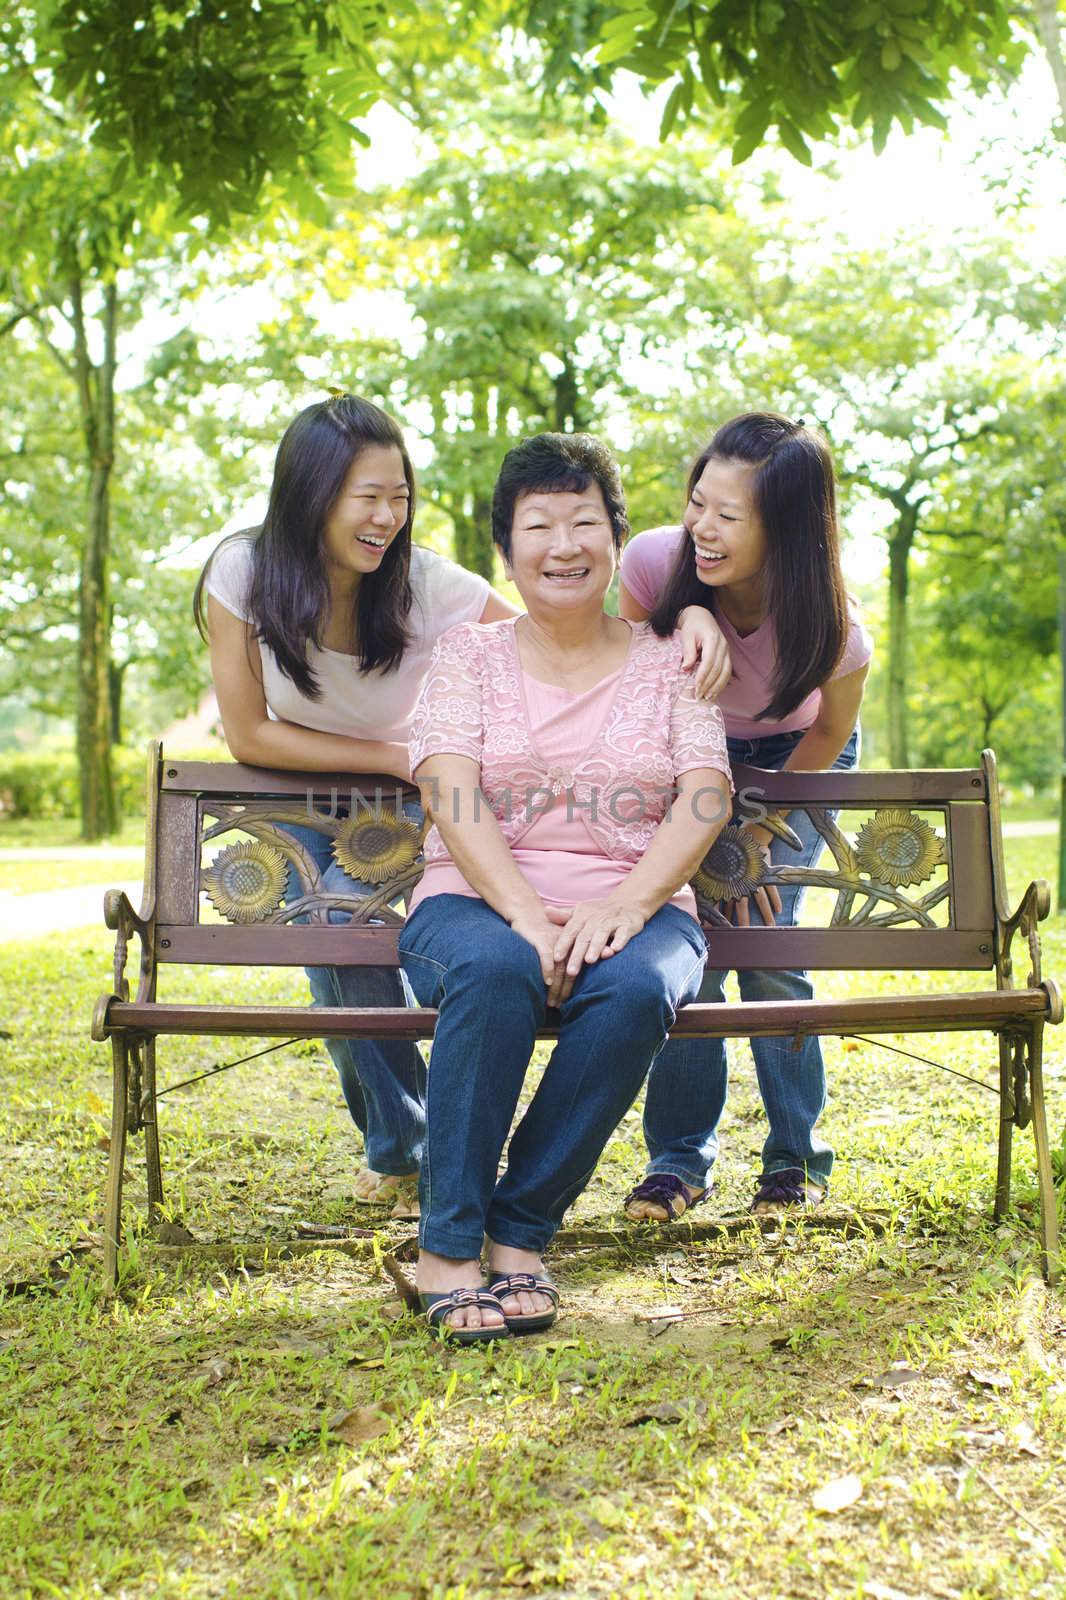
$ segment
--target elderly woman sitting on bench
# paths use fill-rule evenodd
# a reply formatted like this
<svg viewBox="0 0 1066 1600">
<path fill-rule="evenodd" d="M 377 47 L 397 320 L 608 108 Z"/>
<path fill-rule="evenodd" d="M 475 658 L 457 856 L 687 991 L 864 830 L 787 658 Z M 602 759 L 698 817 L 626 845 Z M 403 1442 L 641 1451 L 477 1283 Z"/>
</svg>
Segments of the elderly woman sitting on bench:
<svg viewBox="0 0 1066 1600">
<path fill-rule="evenodd" d="M 541 1258 L 566 1209 L 584 1189 L 608 1138 L 633 1101 L 680 1007 L 698 991 L 707 952 L 688 881 L 729 814 L 730 781 L 723 723 L 717 707 L 693 696 L 679 640 L 606 614 L 603 603 L 628 525 L 618 469 L 606 448 L 587 436 L 547 434 L 525 441 L 506 455 L 493 496 L 493 535 L 528 614 L 486 626 L 461 624 L 439 639 L 414 718 L 410 763 L 432 821 L 424 873 L 400 942 L 402 964 L 421 1004 L 440 1008 L 428 1076 L 427 1135 L 420 1181 L 421 1218 L 418 1286 L 428 1322 L 464 1343 L 534 1331 L 554 1321 L 559 1298 Z M 537 1033 L 554 1007 L 560 1039 L 509 1145 L 506 1173 L 496 1176 Z M 488 1285 L 479 1262 L 487 1241 Z"/>
</svg>

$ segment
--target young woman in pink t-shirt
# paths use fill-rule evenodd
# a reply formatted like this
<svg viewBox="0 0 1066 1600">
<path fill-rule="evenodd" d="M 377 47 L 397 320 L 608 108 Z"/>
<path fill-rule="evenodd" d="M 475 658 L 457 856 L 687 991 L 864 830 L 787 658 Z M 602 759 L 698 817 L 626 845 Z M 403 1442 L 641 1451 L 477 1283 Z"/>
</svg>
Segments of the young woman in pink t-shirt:
<svg viewBox="0 0 1066 1600">
<path fill-rule="evenodd" d="M 672 631 L 681 608 L 703 603 L 724 637 L 733 661 L 733 676 L 720 695 L 731 761 L 774 769 L 815 770 L 852 767 L 859 753 L 858 717 L 873 646 L 845 592 L 840 564 L 832 458 L 824 439 L 803 424 L 771 412 L 739 416 L 721 427 L 692 467 L 682 525 L 649 530 L 628 544 L 621 564 L 620 614 L 634 621 L 649 620 L 660 635 Z M 634 1220 L 673 1220 L 708 1191 L 727 1085 L 726 1047 L 723 1040 L 669 1041 L 649 1077 L 644 1124 L 650 1159 L 646 1177 L 627 1197 L 626 1212 Z M 819 1040 L 806 1036 L 799 1039 L 754 1039 L 750 1042 L 770 1127 L 752 1210 L 762 1213 L 820 1203 L 827 1190 L 834 1154 L 815 1129 L 825 1103 L 825 1073 Z M 805 866 L 816 859 L 824 843 L 803 812 L 787 819 L 804 844 L 799 853 L 759 825 L 744 824 L 769 861 Z M 813 989 L 806 972 L 748 971 L 738 973 L 742 1001 L 810 998 Z M 769 886 L 751 896 L 764 923 L 795 923 L 803 890 Z M 725 973 L 708 969 L 699 999 L 721 1002 Z M 736 923 L 749 924 L 749 902 L 734 905 Z"/>
</svg>

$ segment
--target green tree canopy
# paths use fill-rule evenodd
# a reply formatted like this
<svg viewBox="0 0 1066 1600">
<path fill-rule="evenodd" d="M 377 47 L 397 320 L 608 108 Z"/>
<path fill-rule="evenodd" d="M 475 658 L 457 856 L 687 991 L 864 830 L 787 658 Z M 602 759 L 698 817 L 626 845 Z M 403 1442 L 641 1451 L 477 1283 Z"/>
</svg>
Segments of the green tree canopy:
<svg viewBox="0 0 1066 1600">
<path fill-rule="evenodd" d="M 623 67 L 649 86 L 672 85 L 663 120 L 664 133 L 688 119 L 711 116 L 726 126 L 736 161 L 744 160 L 772 133 L 797 160 L 810 161 L 809 141 L 858 128 L 881 146 L 893 125 L 944 124 L 943 108 L 958 82 L 983 87 L 1014 75 L 1034 41 L 1006 0 L 806 0 L 802 6 L 774 0 L 636 0 L 473 0 L 428 6 L 409 0 L 230 0 L 223 6 L 214 0 L 40 0 L 32 11 L 38 63 L 84 111 L 93 142 L 176 196 L 184 212 L 223 221 L 256 212 L 270 183 L 307 208 L 335 189 L 353 141 L 365 142 L 364 117 L 378 100 L 392 100 L 417 116 L 422 83 L 475 44 L 505 37 L 525 79 L 547 89 L 576 88 L 594 117 L 603 118 L 601 91 Z"/>
<path fill-rule="evenodd" d="M 1016 72 L 1030 44 L 1013 25 L 1016 15 L 1004 0 L 806 0 L 801 6 L 778 0 L 632 0 L 587 0 L 575 6 L 559 0 L 532 0 L 530 30 L 550 47 L 550 80 L 595 90 L 624 67 L 649 85 L 672 84 L 663 115 L 663 133 L 689 118 L 722 112 L 732 131 L 733 160 L 745 161 L 773 130 L 783 146 L 799 161 L 810 163 L 808 139 L 829 138 L 851 127 L 868 133 L 880 150 L 894 123 L 909 131 L 920 122 L 944 128 L 943 106 L 960 80 L 983 88 L 991 79 L 1005 80 Z"/>
</svg>

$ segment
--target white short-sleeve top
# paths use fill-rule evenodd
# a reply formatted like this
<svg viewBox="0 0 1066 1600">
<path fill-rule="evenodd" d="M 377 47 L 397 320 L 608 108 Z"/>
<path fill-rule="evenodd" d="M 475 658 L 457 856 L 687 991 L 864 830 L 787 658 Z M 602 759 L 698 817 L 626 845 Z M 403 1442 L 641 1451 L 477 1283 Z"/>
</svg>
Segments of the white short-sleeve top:
<svg viewBox="0 0 1066 1600">
<path fill-rule="evenodd" d="M 281 671 L 272 650 L 261 640 L 259 645 L 266 702 L 269 716 L 315 730 L 351 737 L 388 742 L 407 742 L 414 709 L 436 640 L 452 625 L 479 620 L 490 592 L 489 582 L 431 551 L 415 546 L 412 550 L 410 573 L 413 602 L 407 621 L 410 642 L 398 667 L 391 671 L 361 671 L 354 656 L 308 644 L 308 661 L 322 690 L 318 699 L 309 698 Z M 235 538 L 221 546 L 211 564 L 206 583 L 207 592 L 236 617 L 250 622 L 248 602 L 253 566 L 253 540 Z"/>
</svg>

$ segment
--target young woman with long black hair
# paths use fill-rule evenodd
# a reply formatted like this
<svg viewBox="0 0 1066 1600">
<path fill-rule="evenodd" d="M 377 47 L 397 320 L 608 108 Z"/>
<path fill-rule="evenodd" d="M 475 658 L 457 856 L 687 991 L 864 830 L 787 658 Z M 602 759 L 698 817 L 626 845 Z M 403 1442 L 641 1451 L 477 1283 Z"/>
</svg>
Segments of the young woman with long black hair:
<svg viewBox="0 0 1066 1600">
<path fill-rule="evenodd" d="M 816 431 L 775 413 L 748 413 L 720 427 L 692 467 L 682 525 L 649 530 L 628 544 L 621 565 L 620 613 L 634 621 L 649 619 L 657 634 L 671 633 L 683 606 L 702 605 L 709 610 L 730 651 L 734 676 L 719 695 L 731 760 L 765 768 L 808 771 L 852 767 L 858 758 L 858 717 L 873 646 L 846 594 L 840 564 L 833 465 L 829 447 Z M 627 1196 L 626 1213 L 634 1220 L 675 1218 L 707 1192 L 727 1085 L 726 1051 L 723 1040 L 668 1041 L 649 1077 L 644 1126 L 650 1158 L 646 1178 Z M 834 1154 L 815 1129 L 825 1103 L 825 1073 L 819 1040 L 805 1035 L 797 1039 L 752 1039 L 751 1046 L 769 1126 L 753 1208 L 760 1213 L 819 1203 L 827 1190 Z M 786 819 L 804 843 L 799 853 L 758 825 L 743 824 L 768 861 L 800 866 L 814 862 L 824 843 L 803 812 Z M 813 990 L 806 972 L 749 971 L 738 973 L 742 1001 L 810 998 Z M 803 890 L 769 886 L 751 896 L 764 923 L 795 923 Z M 708 969 L 699 999 L 721 1002 L 725 973 Z M 742 926 L 751 920 L 747 898 L 734 903 L 734 919 Z"/>
<path fill-rule="evenodd" d="M 367 400 L 343 394 L 305 408 L 291 423 L 280 442 L 266 516 L 261 528 L 234 535 L 217 547 L 200 578 L 194 604 L 198 624 L 210 643 L 212 673 L 227 745 L 236 760 L 267 768 L 393 775 L 409 781 L 408 733 L 433 646 L 440 634 L 458 623 L 500 621 L 516 610 L 482 578 L 411 542 L 415 507 L 415 477 L 400 426 Z M 417 1175 L 424 1134 L 424 1063 L 414 1043 L 330 1039 L 329 1048 L 353 1119 L 363 1134 L 366 1166 L 355 1178 L 356 1197 L 370 1202 L 404 1197 L 404 1183 Z M 308 968 L 313 999 L 323 1005 L 395 1006 L 407 1003 L 401 978 L 393 968 Z M 329 839 L 310 829 L 300 829 L 300 840 L 313 854 L 329 891 L 367 894 L 332 858 Z M 421 809 L 412 801 L 405 813 L 421 827 Z"/>
</svg>

